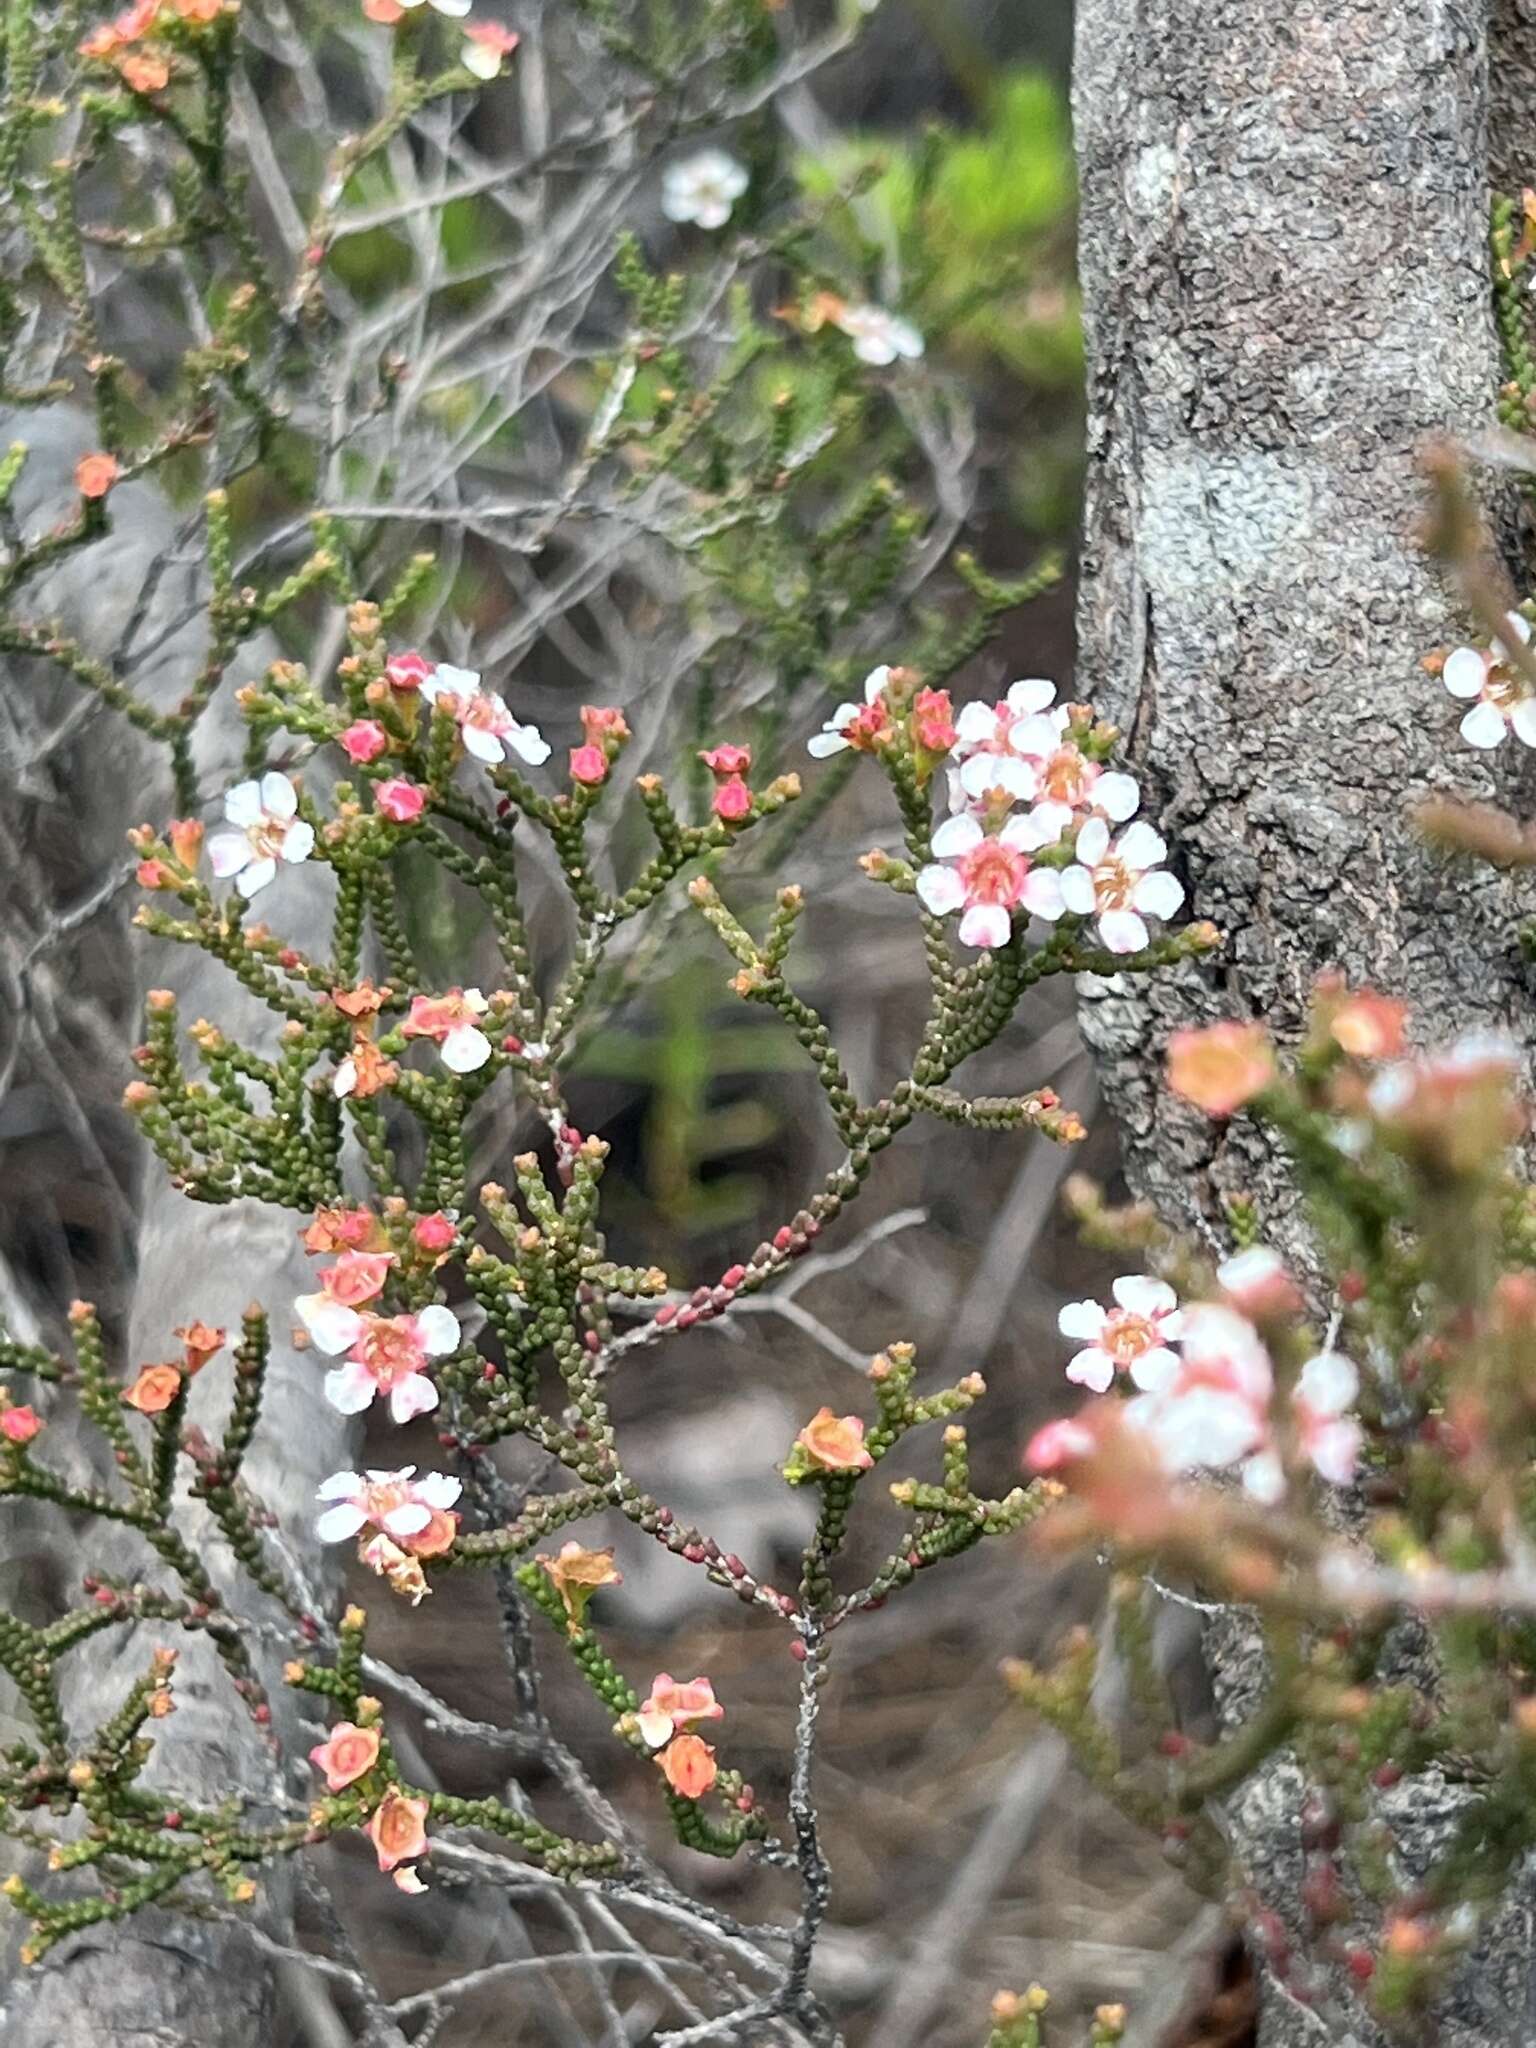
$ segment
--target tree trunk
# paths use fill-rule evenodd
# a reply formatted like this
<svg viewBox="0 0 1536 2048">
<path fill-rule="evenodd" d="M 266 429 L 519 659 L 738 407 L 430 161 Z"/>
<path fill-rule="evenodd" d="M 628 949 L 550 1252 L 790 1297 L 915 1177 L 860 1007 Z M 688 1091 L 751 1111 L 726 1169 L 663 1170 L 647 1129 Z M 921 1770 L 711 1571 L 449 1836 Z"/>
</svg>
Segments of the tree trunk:
<svg viewBox="0 0 1536 2048">
<path fill-rule="evenodd" d="M 123 1136 L 111 1105 L 133 1071 L 125 1057 L 148 987 L 173 987 L 187 1023 L 206 1013 L 253 1045 L 271 1037 L 272 1021 L 217 962 L 122 930 L 134 891 L 102 904 L 86 935 L 96 963 L 49 938 L 48 898 L 83 892 L 61 872 L 56 819 L 63 814 L 93 885 L 127 864 L 126 829 L 146 816 L 163 825 L 171 802 L 164 760 L 107 712 L 88 719 L 73 745 L 16 762 L 13 790 L 32 772 L 40 813 L 20 804 L 7 829 L 26 844 L 30 872 L 10 900 L 10 959 L 31 959 L 32 1001 L 16 1007 L 17 1073 L 52 1118 L 71 1091 L 83 1110 L 41 1131 L 54 1188 L 38 1191 L 62 1220 L 68 1181 L 91 1173 L 91 1146 L 123 1175 L 129 1223 L 78 1260 L 71 1276 L 82 1293 L 107 1286 L 109 1323 L 122 1331 L 127 1367 L 177 1355 L 174 1326 L 196 1319 L 238 1331 L 240 1313 L 254 1295 L 270 1310 L 274 1337 L 263 1419 L 245 1474 L 256 1495 L 276 1511 L 290 1551 L 334 1587 L 310 1536 L 318 1479 L 348 1461 L 349 1425 L 321 1400 L 317 1368 L 286 1345 L 292 1302 L 307 1272 L 294 1216 L 252 1202 L 211 1209 L 179 1194 L 144 1146 Z M 20 1973 L 0 1997 L 0 2036 L 10 2048 L 268 2048 L 275 2037 L 273 1968 L 241 1929 L 155 1912 L 95 1928 L 60 1946 L 41 1969 Z M 209 1807 L 238 1794 L 266 1803 L 282 1790 L 302 1801 L 312 1789 L 307 1768 L 282 1787 L 268 1740 L 256 1732 L 207 1642 L 141 1626 L 94 1639 L 63 1672 L 65 1710 L 75 1736 L 84 1738 L 117 1708 L 158 1644 L 177 1647 L 176 1710 L 148 1776 Z M 35 606 L 105 655 L 152 567 L 172 549 L 175 515 L 156 489 L 138 482 L 114 497 L 112 536 L 37 584 Z M 101 1524 L 70 1533 L 57 1509 L 43 1507 L 0 1525 L 0 1556 L 40 1602 L 79 1600 L 79 1575 L 93 1566 L 163 1585 L 167 1576 L 146 1547 Z M 62 407 L 15 422 L 32 451 L 18 508 L 27 531 L 45 527 L 69 507 L 73 460 L 92 444 L 86 420 Z M 222 1591 L 242 1613 L 279 1618 L 239 1577 L 206 1512 L 184 1500 L 178 1517 Z M 78 707 L 44 673 L 6 675 L 14 727 L 41 738 Z M 218 703 L 199 734 L 204 790 L 218 793 L 238 778 L 243 727 L 229 702 Z M 284 928 L 305 944 L 306 919 L 320 935 L 329 891 L 324 875 L 308 867 L 282 877 Z M 159 671 L 176 687 L 201 664 L 201 620 L 169 639 L 144 681 L 153 691 Z M 279 1683 L 280 1654 L 259 1656 L 286 1755 L 304 1757 L 293 1693 Z M 227 1395 L 228 1353 L 197 1382 L 190 1419 L 216 1432 Z M 167 574 L 144 637 L 199 596 L 198 570 Z M 283 1929 L 287 1872 L 263 1872 L 263 1922 L 270 1933 Z M 92 1431 L 71 1442 L 69 1459 L 100 1458 Z M 74 1421 L 65 1408 L 47 1439 L 54 1459 Z M 251 645 L 242 660 L 251 675 L 276 651 Z M 38 1034 L 53 1023 L 59 1034 L 40 1071 Z M 15 928 L 19 905 L 31 911 L 32 930 Z M 85 1026 L 91 1003 L 112 1006 Z"/>
<path fill-rule="evenodd" d="M 1427 1036 L 1497 1024 L 1536 1039 L 1517 933 L 1521 884 L 1429 853 L 1407 813 L 1428 792 L 1452 789 L 1532 811 L 1529 757 L 1516 745 L 1488 762 L 1458 741 L 1454 708 L 1419 662 L 1465 626 L 1440 573 L 1415 543 L 1427 496 L 1418 460 L 1426 438 L 1490 425 L 1500 372 L 1490 312 L 1487 236 L 1489 173 L 1516 184 L 1536 170 L 1536 39 L 1525 0 L 1498 0 L 1496 28 L 1518 61 L 1499 67 L 1494 154 L 1483 0 L 1079 0 L 1074 101 L 1082 186 L 1081 262 L 1088 325 L 1089 472 L 1077 691 L 1118 721 L 1199 914 L 1226 934 L 1214 971 L 1086 988 L 1083 1018 L 1122 1130 L 1131 1183 L 1171 1220 L 1219 1238 L 1224 1193 L 1253 1194 L 1278 1238 L 1294 1242 L 1293 1200 L 1281 1158 L 1251 1123 L 1212 1124 L 1161 1088 L 1162 1049 L 1173 1026 L 1223 1015 L 1254 1015 L 1293 1035 L 1322 968 L 1412 999 Z M 1275 1764 L 1232 1809 L 1238 1860 L 1267 1903 L 1292 1919 L 1299 1871 L 1297 1772 Z M 1474 1962 L 1436 2040 L 1481 2045 L 1531 2040 L 1529 1938 L 1506 1919 L 1494 1962 Z M 1263 2048 L 1378 2038 L 1342 1990 L 1326 2025 L 1268 1986 Z M 1211 1645 L 1226 1709 L 1236 1715 L 1262 1680 L 1253 1637 L 1230 1629 Z M 1445 1790 L 1420 1785 L 1420 1809 L 1445 1820 Z"/>
</svg>

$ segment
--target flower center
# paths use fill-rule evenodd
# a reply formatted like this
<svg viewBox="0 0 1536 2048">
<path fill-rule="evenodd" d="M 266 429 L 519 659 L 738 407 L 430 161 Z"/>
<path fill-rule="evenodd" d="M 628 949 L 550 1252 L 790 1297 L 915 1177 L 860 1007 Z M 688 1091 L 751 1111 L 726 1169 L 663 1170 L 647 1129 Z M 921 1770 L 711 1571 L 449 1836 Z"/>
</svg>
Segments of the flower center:
<svg viewBox="0 0 1536 2048">
<path fill-rule="evenodd" d="M 389 1387 L 397 1380 L 419 1371 L 424 1361 L 425 1354 L 413 1329 L 405 1319 L 378 1319 L 367 1328 L 359 1346 L 361 1361 L 381 1387 Z"/>
<path fill-rule="evenodd" d="M 1019 902 L 1030 865 L 1022 853 L 996 839 L 987 839 L 965 856 L 961 864 L 961 872 L 970 904 L 992 905 L 1011 908 Z"/>
<path fill-rule="evenodd" d="M 1101 1337 L 1102 1348 L 1123 1366 L 1128 1366 L 1159 1344 L 1158 1334 L 1150 1319 L 1139 1313 L 1123 1310 L 1114 1312 L 1107 1318 Z"/>
<path fill-rule="evenodd" d="M 1101 911 L 1127 909 L 1131 907 L 1132 896 L 1139 877 L 1117 856 L 1110 856 L 1093 869 L 1093 883 L 1097 908 Z"/>
<path fill-rule="evenodd" d="M 1075 746 L 1068 745 L 1056 749 L 1044 762 L 1040 777 L 1041 793 L 1048 798 L 1076 808 L 1086 803 L 1098 774 L 1097 768 L 1085 758 Z"/>
</svg>

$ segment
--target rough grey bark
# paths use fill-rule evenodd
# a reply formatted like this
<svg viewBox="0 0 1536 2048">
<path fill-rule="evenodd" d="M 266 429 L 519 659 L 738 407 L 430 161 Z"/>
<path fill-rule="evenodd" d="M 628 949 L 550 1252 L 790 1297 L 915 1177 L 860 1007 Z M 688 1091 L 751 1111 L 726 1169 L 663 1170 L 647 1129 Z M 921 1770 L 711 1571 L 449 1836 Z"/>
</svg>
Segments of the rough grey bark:
<svg viewBox="0 0 1536 2048">
<path fill-rule="evenodd" d="M 212 1210 L 177 1193 L 144 1147 L 119 1143 L 132 1217 L 126 1236 L 107 1251 L 130 1266 L 128 1275 L 76 1274 L 82 1288 L 101 1276 L 113 1280 L 130 1366 L 176 1355 L 173 1327 L 195 1318 L 233 1330 L 253 1295 L 270 1308 L 275 1336 L 264 1427 L 253 1447 L 247 1477 L 310 1570 L 325 1570 L 307 1536 L 318 1479 L 346 1462 L 348 1425 L 321 1400 L 315 1363 L 291 1352 L 284 1337 L 306 1268 L 294 1217 L 253 1203 Z M 269 2048 L 275 2028 L 273 1970 L 242 1930 L 160 1913 L 89 1931 L 0 1989 L 0 2033 L 9 2048 L 174 2048 L 218 2040 L 223 2048 Z M 196 1803 L 213 1805 L 239 1792 L 259 1801 L 308 1794 L 308 1783 L 281 1784 L 272 1750 L 240 1710 L 208 1645 L 182 1639 L 165 1778 Z M 205 1013 L 259 1044 L 271 1022 L 217 962 L 120 931 L 136 891 L 101 902 L 92 942 L 126 948 L 125 1014 L 105 1036 L 91 1111 L 105 1125 L 108 1105 L 130 1076 L 127 1036 L 149 986 L 173 987 L 187 1021 Z M 125 830 L 140 818 L 170 815 L 164 758 L 132 737 L 111 712 L 96 713 L 54 770 L 97 879 L 126 869 Z M 114 537 L 38 584 L 35 604 L 103 653 L 114 643 L 152 564 L 174 552 L 174 513 L 154 488 L 134 483 L 114 503 Z M 89 1527 L 64 1544 L 57 1510 L 13 1511 L 0 1532 L 0 1554 L 12 1570 L 45 1571 L 53 1583 L 39 1597 L 77 1597 L 79 1572 L 94 1565 L 163 1585 L 166 1575 L 144 1546 L 130 1552 L 121 1534 Z M 78 1731 L 90 1731 L 114 1710 L 170 1631 L 138 1627 L 98 1639 L 67 1671 L 65 1709 Z M 17 510 L 28 532 L 59 518 L 72 499 L 71 466 L 92 442 L 85 419 L 62 409 L 23 422 L 32 453 Z M 277 1618 L 241 1581 L 203 1510 L 184 1506 L 181 1519 L 220 1587 L 244 1613 Z M 221 790 L 238 777 L 242 728 L 230 705 L 218 705 L 200 733 L 205 789 Z M 15 718 L 31 713 L 40 732 L 76 706 L 36 671 L 6 675 Z M 307 869 L 282 877 L 284 928 L 317 930 L 330 891 L 324 877 Z M 200 622 L 169 638 L 143 683 L 194 673 L 200 656 Z M 270 1657 L 263 1660 L 286 1753 L 303 1757 L 293 1702 Z M 169 572 L 147 630 L 196 600 L 198 568 Z M 214 1366 L 194 1390 L 191 1420 L 216 1427 L 228 1380 Z M 62 1128 L 47 1133 L 59 1177 L 84 1171 L 81 1131 Z M 88 1061 L 65 1032 L 52 1091 L 80 1085 Z M 13 1017 L 21 1077 L 35 1076 L 35 1032 L 47 1019 Z M 263 1880 L 265 1926 L 280 1929 L 286 1900 L 285 1872 Z M 67 987 L 50 946 L 31 966 Z M 49 1441 L 55 1458 L 71 1419 L 63 1410 Z M 247 650 L 252 674 L 275 650 Z M 81 1437 L 69 1456 L 88 1459 L 92 1444 Z M 8 958 L 27 957 L 12 930 Z"/>
<path fill-rule="evenodd" d="M 1426 500 L 1418 456 L 1427 437 L 1487 426 L 1499 377 L 1486 270 L 1490 97 L 1484 0 L 1079 0 L 1075 84 L 1089 369 L 1089 488 L 1081 600 L 1079 691 L 1119 721 L 1198 913 L 1227 934 L 1216 968 L 1172 981 L 1089 987 L 1083 1017 L 1123 1132 L 1131 1181 L 1173 1220 L 1216 1232 L 1224 1190 L 1254 1193 L 1283 1236 L 1291 1199 L 1282 1164 L 1249 1125 L 1218 1126 L 1176 1104 L 1160 1086 L 1162 1048 L 1171 1027 L 1220 1015 L 1253 1014 L 1292 1034 L 1323 967 L 1413 998 L 1433 1032 L 1502 1024 L 1532 1044 L 1535 1017 L 1516 942 L 1521 885 L 1427 852 L 1406 813 L 1431 790 L 1498 796 L 1528 816 L 1534 805 L 1529 756 L 1476 759 L 1456 738 L 1454 712 L 1418 663 L 1462 624 L 1441 575 L 1415 544 Z M 1518 1904 L 1464 1981 L 1436 2039 L 1481 2048 L 1533 2039 L 1529 1920 Z M 1231 1814 L 1236 1851 L 1263 1896 L 1289 1916 L 1299 1876 L 1297 1773 L 1280 1764 L 1258 1778 Z M 1498 0 L 1497 177 L 1517 188 L 1536 170 L 1536 128 L 1512 133 L 1536 101 L 1527 0 Z M 1268 1985 L 1263 2048 L 1377 2039 L 1342 1990 L 1323 2021 Z M 1238 1715 L 1262 1679 L 1252 1636 L 1230 1629 L 1213 1643 L 1224 1708 Z M 1443 1830 L 1450 1795 L 1420 1782 L 1404 1855 L 1411 1865 Z"/>
</svg>

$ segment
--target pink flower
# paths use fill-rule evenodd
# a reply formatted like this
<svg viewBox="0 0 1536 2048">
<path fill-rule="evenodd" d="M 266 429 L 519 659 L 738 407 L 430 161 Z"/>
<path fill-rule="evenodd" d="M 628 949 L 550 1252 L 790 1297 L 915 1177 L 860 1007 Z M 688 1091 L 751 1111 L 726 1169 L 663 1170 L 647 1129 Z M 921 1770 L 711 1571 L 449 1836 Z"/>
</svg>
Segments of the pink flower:
<svg viewBox="0 0 1536 2048">
<path fill-rule="evenodd" d="M 979 821 L 967 815 L 946 819 L 933 836 L 932 849 L 937 861 L 919 870 L 916 893 L 934 916 L 964 909 L 958 935 L 963 944 L 990 950 L 1008 943 L 1014 911 L 1020 908 L 1051 921 L 1059 917 L 1064 907 L 1060 879 L 1053 870 L 1032 867 L 1027 855 L 1041 844 L 1028 819 L 1012 817 L 997 835 L 987 835 Z"/>
<path fill-rule="evenodd" d="M 394 1260 L 393 1253 L 343 1251 L 335 1266 L 319 1273 L 320 1291 L 298 1297 L 294 1307 L 312 1340 L 323 1351 L 335 1356 L 356 1341 L 362 1326 L 358 1308 L 381 1293 Z"/>
<path fill-rule="evenodd" d="M 715 815 L 724 822 L 733 824 L 743 821 L 750 815 L 753 799 L 751 790 L 739 776 L 730 776 L 718 784 L 711 805 Z"/>
<path fill-rule="evenodd" d="M 381 1744 L 380 1730 L 375 1727 L 361 1727 L 348 1720 L 335 1725 L 325 1742 L 311 1749 L 309 1753 L 310 1761 L 325 1774 L 328 1791 L 339 1793 L 368 1773 L 377 1761 Z"/>
<path fill-rule="evenodd" d="M 388 747 L 388 736 L 384 728 L 374 720 L 357 720 L 337 735 L 338 743 L 354 763 L 365 765 L 377 759 Z"/>
<path fill-rule="evenodd" d="M 426 803 L 426 793 L 421 787 L 403 778 L 389 778 L 377 784 L 374 792 L 376 808 L 391 821 L 401 824 L 411 822 L 421 815 Z"/>
<path fill-rule="evenodd" d="M 1443 685 L 1452 696 L 1463 701 L 1475 700 L 1460 723 L 1461 738 L 1474 747 L 1489 748 L 1499 745 L 1511 729 L 1528 746 L 1536 746 L 1536 699 L 1510 658 L 1509 643 L 1528 644 L 1533 633 L 1530 623 L 1513 611 L 1505 616 L 1506 641 L 1494 637 L 1487 652 L 1471 647 L 1459 647 L 1447 657 L 1442 672 Z"/>
<path fill-rule="evenodd" d="M 1174 1473 L 1242 1464 L 1244 1485 L 1260 1498 L 1274 1498 L 1278 1471 L 1268 1447 L 1273 1374 L 1268 1354 L 1254 1326 L 1234 1310 L 1218 1304 L 1196 1303 L 1184 1312 L 1181 1356 L 1176 1371 L 1152 1391 L 1142 1393 L 1127 1405 L 1127 1419 L 1151 1439 L 1165 1468 Z"/>
<path fill-rule="evenodd" d="M 1360 1424 L 1347 1414 L 1359 1392 L 1358 1372 L 1350 1360 L 1338 1353 L 1326 1352 L 1313 1356 L 1303 1367 L 1291 1397 L 1301 1448 L 1321 1477 L 1333 1484 L 1344 1486 L 1354 1477 L 1362 1439 Z"/>
<path fill-rule="evenodd" d="M 1231 1256 L 1218 1267 L 1216 1278 L 1231 1305 L 1250 1320 L 1270 1320 L 1293 1314 L 1303 1306 L 1300 1291 L 1280 1255 L 1269 1247 L 1255 1246 Z"/>
<path fill-rule="evenodd" d="M 385 667 L 385 677 L 396 690 L 415 691 L 435 674 L 434 665 L 416 651 L 407 651 L 390 658 Z"/>
<path fill-rule="evenodd" d="M 451 1218 L 441 1210 L 419 1218 L 413 1229 L 413 1238 L 418 1247 L 430 1253 L 439 1253 L 451 1249 L 457 1238 L 457 1229 Z"/>
<path fill-rule="evenodd" d="M 569 750 L 569 773 L 573 781 L 588 786 L 597 786 L 605 781 L 609 772 L 609 761 L 602 748 L 594 744 L 586 744 Z"/>
<path fill-rule="evenodd" d="M 751 747 L 725 743 L 712 749 L 700 751 L 699 758 L 717 779 L 743 776 L 750 770 L 752 759 Z"/>
<path fill-rule="evenodd" d="M 477 1071 L 492 1056 L 491 1042 L 476 1022 L 490 1007 L 478 988 L 452 989 L 440 997 L 417 996 L 412 999 L 411 1010 L 402 1030 L 405 1037 L 429 1037 L 439 1045 L 444 1065 L 459 1074 Z"/>
<path fill-rule="evenodd" d="M 0 1434 L 9 1442 L 20 1445 L 26 1444 L 35 1438 L 43 1426 L 42 1422 L 30 1405 L 7 1406 L 0 1414 Z"/>
<path fill-rule="evenodd" d="M 821 1471 L 850 1472 L 870 1469 L 875 1461 L 864 1443 L 865 1427 L 863 1420 L 854 1414 L 838 1417 L 825 1405 L 800 1432 L 795 1442 L 809 1467 Z"/>
<path fill-rule="evenodd" d="M 538 766 L 548 760 L 552 749 L 535 727 L 517 721 L 500 695 L 483 689 L 479 673 L 441 663 L 417 684 L 423 697 L 435 706 L 441 698 L 458 724 L 466 751 L 489 766 L 502 763 L 512 751 L 529 765 Z"/>
<path fill-rule="evenodd" d="M 516 34 L 491 21 L 466 24 L 460 62 L 477 78 L 488 81 L 498 77 L 505 59 L 515 51 L 521 38 Z"/>
<path fill-rule="evenodd" d="M 1066 1378 L 1101 1394 L 1110 1389 L 1117 1371 L 1127 1373 L 1142 1392 L 1155 1391 L 1175 1375 L 1180 1361 L 1168 1346 L 1179 1339 L 1184 1324 L 1173 1289 L 1163 1282 L 1136 1274 L 1115 1280 L 1111 1290 L 1116 1307 L 1109 1311 L 1093 1300 L 1070 1303 L 1059 1312 L 1058 1326 L 1062 1333 L 1087 1345 L 1066 1367 Z"/>
<path fill-rule="evenodd" d="M 1260 1094 L 1277 1077 L 1274 1053 L 1266 1030 L 1259 1024 L 1224 1021 L 1211 1026 L 1177 1030 L 1168 1041 L 1167 1078 L 1174 1093 L 1215 1117 L 1229 1117 Z"/>
<path fill-rule="evenodd" d="M 417 1481 L 415 1465 L 393 1471 L 371 1470 L 364 1474 L 344 1470 L 328 1477 L 317 1490 L 317 1498 L 330 1504 L 317 1520 L 316 1534 L 323 1543 L 344 1541 L 370 1526 L 399 1542 L 415 1537 L 431 1527 L 436 1515 L 452 1507 L 462 1490 L 460 1481 L 444 1473 L 429 1473 Z"/>
<path fill-rule="evenodd" d="M 923 689 L 917 693 L 913 703 L 911 721 L 914 743 L 923 753 L 936 756 L 946 755 L 957 745 L 958 737 L 951 700 L 947 690 Z"/>
<path fill-rule="evenodd" d="M 864 704 L 844 702 L 838 705 L 819 733 L 807 741 L 807 750 L 813 757 L 824 758 L 851 747 L 861 751 L 871 751 L 891 739 L 892 725 L 884 694 L 891 677 L 890 665 L 882 665 L 869 672 L 864 685 Z"/>
<path fill-rule="evenodd" d="M 1066 908 L 1079 916 L 1097 915 L 1100 940 L 1111 953 L 1132 953 L 1145 947 L 1150 939 L 1144 916 L 1170 917 L 1178 911 L 1185 893 L 1176 879 L 1165 872 L 1152 872 L 1167 854 L 1164 841 L 1147 823 L 1133 823 L 1112 846 L 1106 821 L 1094 815 L 1082 826 L 1076 842 L 1077 862 L 1061 875 L 1061 893 Z"/>
<path fill-rule="evenodd" d="M 661 1769 L 673 1791 L 686 1799 L 702 1798 L 715 1784 L 718 1774 L 714 1749 L 697 1736 L 690 1734 L 678 1735 L 662 1752 L 658 1760 Z"/>
<path fill-rule="evenodd" d="M 388 1872 L 427 1853 L 425 1822 L 431 1807 L 426 1797 L 408 1797 L 397 1788 L 390 1788 L 372 1815 L 366 1830 L 375 1847 L 380 1872 Z"/>
<path fill-rule="evenodd" d="M 1056 1418 L 1039 1428 L 1031 1438 L 1024 1452 L 1024 1463 L 1027 1469 L 1038 1474 L 1050 1474 L 1067 1468 L 1093 1455 L 1098 1445 L 1098 1437 L 1086 1421 L 1076 1416 Z"/>
<path fill-rule="evenodd" d="M 343 1326 L 340 1318 L 325 1320 L 326 1337 L 316 1336 L 317 1347 L 333 1356 L 345 1348 L 347 1363 L 325 1374 L 325 1398 L 341 1413 L 352 1414 L 368 1409 L 377 1394 L 388 1394 L 391 1418 L 400 1425 L 436 1407 L 439 1393 L 427 1373 L 428 1360 L 455 1352 L 461 1337 L 457 1318 L 445 1306 L 433 1304 L 415 1313 L 388 1317 L 367 1313 L 353 1315 L 354 1333 L 345 1345 L 334 1341 Z"/>
<path fill-rule="evenodd" d="M 590 745 L 607 746 L 617 752 L 632 737 L 623 712 L 619 708 L 583 705 L 579 711 L 586 743 Z"/>
<path fill-rule="evenodd" d="M 641 1733 L 652 1748 L 660 1748 L 676 1735 L 700 1721 L 722 1719 L 725 1711 L 715 1697 L 711 1681 L 705 1676 L 686 1683 L 675 1681 L 668 1673 L 659 1673 L 653 1681 L 650 1694 L 642 1704 L 636 1718 Z"/>
</svg>

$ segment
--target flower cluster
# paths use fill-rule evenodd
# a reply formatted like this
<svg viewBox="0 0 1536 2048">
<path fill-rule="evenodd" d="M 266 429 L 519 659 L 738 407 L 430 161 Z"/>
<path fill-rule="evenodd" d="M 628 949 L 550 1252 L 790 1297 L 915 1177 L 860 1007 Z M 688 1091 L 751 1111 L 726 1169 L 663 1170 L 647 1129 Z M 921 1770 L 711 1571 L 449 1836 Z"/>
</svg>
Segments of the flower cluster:
<svg viewBox="0 0 1536 2048">
<path fill-rule="evenodd" d="M 1183 887 L 1161 865 L 1168 849 L 1148 824 L 1137 821 L 1114 837 L 1112 828 L 1133 817 L 1141 798 L 1135 778 L 1104 766 L 1117 734 L 1095 722 L 1088 708 L 1057 706 L 1054 684 L 1021 679 L 997 703 L 973 702 L 954 714 L 947 692 L 921 688 L 912 674 L 886 666 L 866 678 L 863 703 L 841 703 L 808 748 L 820 758 L 848 749 L 909 759 L 921 785 L 945 759 L 949 814 L 931 834 L 930 858 L 915 874 L 916 893 L 933 916 L 960 915 L 959 938 L 966 946 L 993 951 L 1009 944 L 1020 918 L 1093 920 L 1100 945 L 1117 956 L 1141 952 L 1152 942 L 1146 918 L 1171 919 L 1183 903 Z"/>
</svg>

